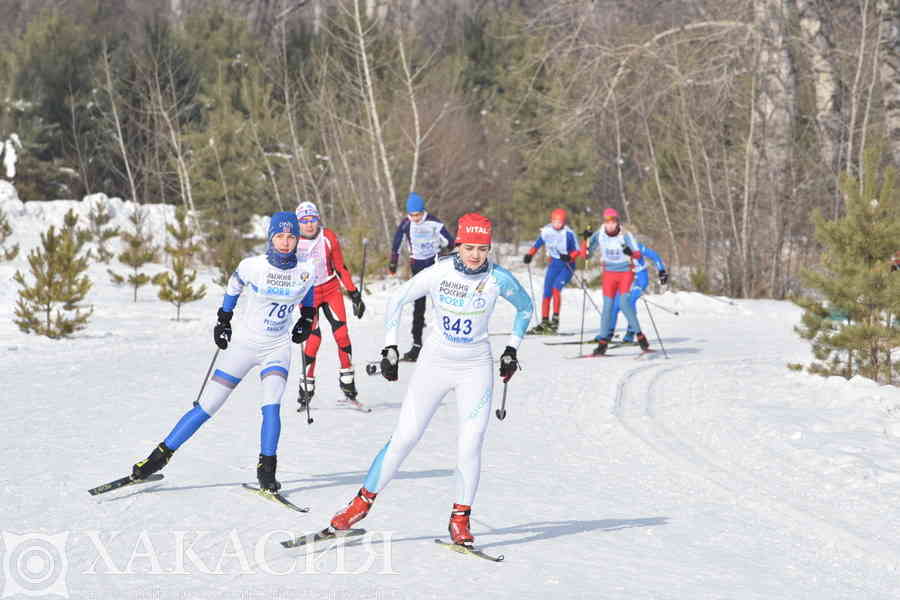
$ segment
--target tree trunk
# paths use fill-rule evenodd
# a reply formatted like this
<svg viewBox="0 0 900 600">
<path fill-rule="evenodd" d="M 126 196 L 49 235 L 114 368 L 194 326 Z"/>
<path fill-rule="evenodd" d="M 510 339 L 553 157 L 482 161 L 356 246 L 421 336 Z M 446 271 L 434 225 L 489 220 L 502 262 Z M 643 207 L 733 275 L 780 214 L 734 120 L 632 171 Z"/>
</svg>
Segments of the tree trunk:
<svg viewBox="0 0 900 600">
<path fill-rule="evenodd" d="M 893 157 L 893 164 L 900 170 L 900 2 L 896 0 L 879 0 L 877 8 L 880 19 L 879 42 L 881 46 L 880 78 L 882 87 L 882 94 L 885 117 L 885 131 L 888 145 Z"/>
<path fill-rule="evenodd" d="M 114 85 L 112 80 L 111 67 L 109 63 L 109 54 L 106 41 L 104 38 L 102 52 L 103 66 L 106 82 L 106 90 L 109 95 L 114 127 L 116 132 L 116 139 L 122 158 L 128 180 L 132 201 L 140 203 L 128 155 L 126 142 L 124 136 L 117 108 L 117 100 Z"/>
<path fill-rule="evenodd" d="M 801 35 L 812 66 L 816 106 L 816 120 L 819 149 L 822 165 L 827 167 L 830 172 L 837 173 L 839 169 L 838 160 L 840 144 L 841 110 L 840 99 L 842 92 L 842 85 L 835 63 L 835 49 L 832 37 L 831 13 L 823 8 L 820 0 L 796 0 L 799 15 Z"/>
<path fill-rule="evenodd" d="M 787 15 L 785 0 L 757 0 L 754 9 L 754 21 L 760 38 L 758 104 L 751 116 L 759 125 L 754 146 L 758 168 L 755 174 L 763 179 L 755 186 L 761 198 L 768 198 L 771 244 L 762 245 L 769 253 L 769 292 L 776 298 L 783 296 L 782 275 L 782 252 L 784 241 L 784 204 L 790 200 L 791 176 L 794 149 L 793 143 L 797 96 L 796 71 L 793 58 L 787 43 Z"/>
<path fill-rule="evenodd" d="M 410 69 L 406 56 L 402 32 L 398 29 L 396 33 L 401 61 L 408 93 L 414 128 L 413 143 L 413 153 L 409 189 L 410 193 L 414 192 L 416 187 L 419 162 L 422 143 L 420 120 L 414 85 L 413 84 L 413 75 Z"/>
<path fill-rule="evenodd" d="M 388 194 L 389 204 L 392 214 L 397 206 L 395 188 L 382 132 L 382 127 L 378 110 L 370 68 L 364 32 L 362 26 L 362 16 L 359 9 L 359 0 L 354 0 L 354 22 L 356 30 L 358 49 L 364 83 L 365 101 L 372 127 L 372 141 L 376 148 L 382 167 Z M 388 222 L 383 200 L 379 196 L 379 200 L 386 242 L 390 243 L 390 227 Z"/>
</svg>

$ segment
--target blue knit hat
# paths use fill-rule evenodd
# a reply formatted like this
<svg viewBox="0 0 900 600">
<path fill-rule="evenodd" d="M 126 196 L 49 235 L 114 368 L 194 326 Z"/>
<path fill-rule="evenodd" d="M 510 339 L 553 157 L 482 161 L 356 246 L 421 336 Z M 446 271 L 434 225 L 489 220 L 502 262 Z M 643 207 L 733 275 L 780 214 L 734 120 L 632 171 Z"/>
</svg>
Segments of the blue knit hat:
<svg viewBox="0 0 900 600">
<path fill-rule="evenodd" d="M 422 212 L 425 210 L 425 202 L 422 197 L 415 193 L 410 193 L 407 199 L 406 207 L 407 213 L 411 213 Z"/>
<path fill-rule="evenodd" d="M 274 266 L 280 269 L 289 269 L 295 267 L 297 263 L 297 256 L 295 252 L 281 253 L 276 250 L 272 242 L 272 238 L 276 235 L 282 233 L 290 233 L 298 238 L 300 237 L 299 224 L 297 217 L 293 212 L 276 212 L 271 216 L 268 232 L 268 239 L 266 255 L 269 263 Z"/>
<path fill-rule="evenodd" d="M 268 230 L 268 239 L 270 240 L 275 235 L 279 233 L 292 233 L 296 238 L 300 236 L 298 217 L 293 212 L 277 212 L 272 215 Z"/>
</svg>

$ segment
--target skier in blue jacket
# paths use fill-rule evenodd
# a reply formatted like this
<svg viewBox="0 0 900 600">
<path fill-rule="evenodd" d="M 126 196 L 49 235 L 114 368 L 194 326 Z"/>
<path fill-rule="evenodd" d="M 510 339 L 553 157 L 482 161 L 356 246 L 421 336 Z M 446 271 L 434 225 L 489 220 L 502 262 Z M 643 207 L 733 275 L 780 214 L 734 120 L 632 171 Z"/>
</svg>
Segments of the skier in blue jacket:
<svg viewBox="0 0 900 600">
<path fill-rule="evenodd" d="M 407 216 L 398 226 L 394 236 L 389 266 L 390 275 L 396 274 L 401 246 L 405 238 L 408 246 L 412 276 L 435 263 L 437 254 L 445 247 L 454 247 L 454 238 L 440 220 L 426 212 L 424 199 L 416 193 L 411 193 L 406 200 Z M 405 361 L 415 362 L 422 347 L 422 333 L 425 321 L 426 298 L 424 296 L 415 301 L 413 310 L 412 333 L 413 343 L 411 349 L 400 358 Z"/>
</svg>

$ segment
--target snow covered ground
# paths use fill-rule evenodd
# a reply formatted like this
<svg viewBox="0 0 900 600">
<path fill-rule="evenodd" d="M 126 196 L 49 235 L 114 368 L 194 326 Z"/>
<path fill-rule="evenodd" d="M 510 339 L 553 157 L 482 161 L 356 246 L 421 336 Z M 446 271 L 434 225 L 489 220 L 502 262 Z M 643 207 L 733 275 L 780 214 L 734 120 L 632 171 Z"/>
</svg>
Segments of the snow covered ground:
<svg viewBox="0 0 900 600">
<path fill-rule="evenodd" d="M 91 498 L 86 489 L 125 474 L 158 443 L 193 402 L 215 349 L 210 334 L 221 295 L 208 270 L 200 274 L 212 291 L 206 299 L 183 308 L 184 321 L 173 322 L 174 310 L 145 287 L 134 304 L 128 291 L 110 286 L 103 266 L 92 266 L 94 315 L 87 330 L 70 340 L 56 341 L 21 334 L 11 322 L 17 287 L 10 278 L 40 230 L 63 213 L 67 205 L 14 205 L 2 205 L 25 248 L 14 264 L 0 264 L 0 382 L 3 467 L 0 476 L 0 530 L 3 536 L 2 598 L 55 593 L 78 599 L 498 598 L 709 599 L 896 599 L 900 559 L 900 390 L 864 380 L 825 379 L 789 372 L 786 362 L 809 362 L 809 348 L 791 331 L 801 312 L 786 302 L 714 299 L 693 293 L 666 293 L 648 298 L 680 314 L 652 310 L 668 354 L 634 361 L 634 349 L 612 350 L 608 359 L 571 360 L 579 346 L 547 346 L 548 338 L 526 338 L 519 352 L 524 368 L 510 383 L 506 421 L 492 420 L 484 452 L 482 483 L 473 512 L 475 538 L 486 551 L 507 556 L 501 565 L 450 553 L 431 542 L 444 536 L 454 487 L 455 401 L 449 396 L 397 479 L 380 495 L 365 524 L 374 537 L 331 548 L 284 550 L 278 541 L 320 528 L 358 489 L 371 460 L 390 435 L 412 367 L 403 362 L 397 384 L 363 374 L 363 363 L 379 356 L 385 301 L 396 282 L 375 282 L 367 291 L 367 314 L 350 322 L 361 398 L 375 409 L 369 415 L 338 407 L 337 357 L 332 338 L 322 344 L 313 424 L 294 411 L 298 372 L 292 373 L 284 403 L 278 474 L 287 496 L 312 510 L 302 516 L 243 492 L 239 483 L 254 480 L 259 440 L 258 379 L 249 375 L 222 410 L 177 452 L 161 481 Z M 563 330 L 578 330 L 582 300 L 579 289 L 564 291 Z M 513 312 L 501 302 L 492 330 L 509 330 Z M 644 304 L 638 314 L 658 349 Z M 588 303 L 588 324 L 596 328 L 598 318 Z M 505 340 L 495 337 L 498 356 Z"/>
</svg>

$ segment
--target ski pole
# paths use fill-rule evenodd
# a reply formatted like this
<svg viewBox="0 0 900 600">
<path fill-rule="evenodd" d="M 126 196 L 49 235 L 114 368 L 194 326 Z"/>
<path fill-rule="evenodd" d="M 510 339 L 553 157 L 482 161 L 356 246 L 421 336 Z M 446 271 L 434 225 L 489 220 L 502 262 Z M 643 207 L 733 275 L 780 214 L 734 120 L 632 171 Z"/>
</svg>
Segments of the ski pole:
<svg viewBox="0 0 900 600">
<path fill-rule="evenodd" d="M 576 279 L 583 290 L 586 290 L 586 284 L 584 280 L 581 276 L 576 273 L 573 267 L 570 263 L 565 263 L 569 269 L 572 274 Z M 602 311 L 597 305 L 591 297 L 588 294 L 587 297 L 590 301 L 596 311 L 602 316 Z"/>
<path fill-rule="evenodd" d="M 649 306 L 647 299 L 643 298 L 647 310 L 649 315 L 658 340 L 666 359 L 670 358 L 663 344 Z"/>
<path fill-rule="evenodd" d="M 679 312 L 665 307 L 663 306 L 648 300 L 645 299 L 647 298 L 643 298 L 645 302 L 654 306 L 671 314 L 678 316 Z"/>
<path fill-rule="evenodd" d="M 731 305 L 732 306 L 736 306 L 736 303 L 730 300 L 726 300 L 712 296 L 712 295 L 701 293 L 703 292 L 698 292 L 698 293 L 716 301 Z"/>
<path fill-rule="evenodd" d="M 531 273 L 530 263 L 526 263 L 529 279 L 529 285 L 531 296 L 532 301 L 532 305 L 534 309 L 532 313 L 533 318 L 536 314 L 537 306 L 534 293 L 533 286 L 532 271 Z"/>
<path fill-rule="evenodd" d="M 581 323 L 580 332 L 579 355 L 582 353 L 584 338 L 584 326 L 586 306 L 587 291 L 582 284 L 583 297 L 582 308 Z"/>
<path fill-rule="evenodd" d="M 496 410 L 496 415 L 499 420 L 504 420 L 506 416 L 506 411 L 505 407 L 507 395 L 508 382 L 504 382 L 501 408 Z"/>
<path fill-rule="evenodd" d="M 204 378 L 202 385 L 198 394 L 197 399 L 193 402 L 193 406 L 199 406 L 199 401 L 201 397 L 209 378 L 211 372 L 221 349 L 217 348 Z"/>
<path fill-rule="evenodd" d="M 305 352 L 305 344 L 301 344 L 301 354 L 302 370 L 300 382 L 300 387 L 306 398 L 306 405 L 307 421 L 308 425 L 313 423 L 314 421 L 310 414 L 310 407 L 311 399 L 308 394 L 308 389 L 306 383 L 307 362 Z"/>
<path fill-rule="evenodd" d="M 364 289 L 364 282 L 368 242 L 367 238 L 363 238 L 362 242 L 363 246 L 363 251 L 361 271 L 359 288 L 361 294 Z"/>
</svg>

